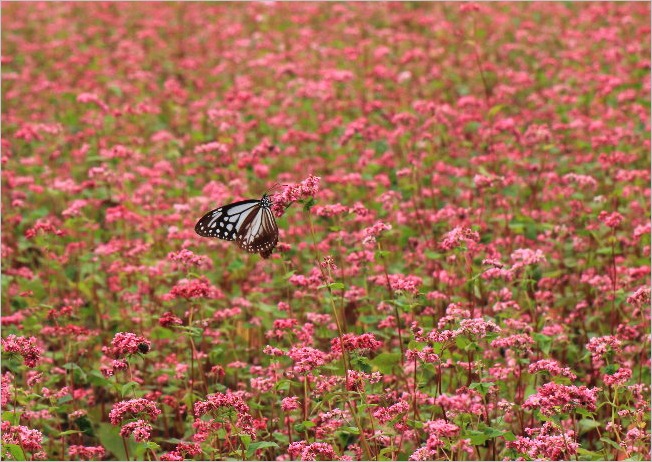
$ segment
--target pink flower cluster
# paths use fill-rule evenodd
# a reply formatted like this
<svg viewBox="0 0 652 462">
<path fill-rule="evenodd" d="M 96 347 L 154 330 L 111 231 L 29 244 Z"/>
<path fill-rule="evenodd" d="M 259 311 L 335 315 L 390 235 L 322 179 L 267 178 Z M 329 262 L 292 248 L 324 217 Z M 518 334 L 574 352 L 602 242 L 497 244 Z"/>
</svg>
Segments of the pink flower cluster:
<svg viewBox="0 0 652 462">
<path fill-rule="evenodd" d="M 143 442 L 149 440 L 153 426 L 145 421 L 140 419 L 123 425 L 120 431 L 120 435 L 125 438 L 126 438 L 133 434 L 135 441 L 139 442 Z"/>
<path fill-rule="evenodd" d="M 146 415 L 151 420 L 155 420 L 161 412 L 155 402 L 142 398 L 138 398 L 125 401 L 122 401 L 115 404 L 109 414 L 109 420 L 114 425 L 118 425 L 126 418 L 132 418 L 137 416 Z"/>
<path fill-rule="evenodd" d="M 280 217 L 291 203 L 311 197 L 313 197 L 319 192 L 319 187 L 320 177 L 310 175 L 298 184 L 283 185 L 283 189 L 279 192 L 275 193 L 271 198 L 273 203 L 272 210 L 275 216 Z"/>
<path fill-rule="evenodd" d="M 443 250 L 451 250 L 464 244 L 475 243 L 479 242 L 480 238 L 479 233 L 467 227 L 458 226 L 444 235 L 444 236 L 440 243 L 440 248 Z"/>
<path fill-rule="evenodd" d="M 19 446 L 24 450 L 34 453 L 34 457 L 37 459 L 45 459 L 45 454 L 41 452 L 43 449 L 43 434 L 38 430 L 19 425 L 13 427 L 9 421 L 3 421 L 1 425 L 2 441 L 3 445 L 11 444 Z"/>
<path fill-rule="evenodd" d="M 42 349 L 37 344 L 37 339 L 34 337 L 28 337 L 30 338 L 9 334 L 6 339 L 2 339 L 2 347 L 5 352 L 11 353 L 15 353 L 23 357 L 26 366 L 33 368 L 38 364 L 43 353 Z"/>
<path fill-rule="evenodd" d="M 342 335 L 342 342 L 344 346 L 344 350 L 348 352 L 358 350 L 358 351 L 373 352 L 381 348 L 383 344 L 375 338 L 374 334 L 368 333 L 357 335 L 350 333 Z M 336 355 L 340 355 L 342 352 L 342 345 L 339 337 L 336 337 L 331 340 L 331 352 Z"/>
<path fill-rule="evenodd" d="M 550 416 L 562 413 L 571 413 L 577 408 L 582 408 L 589 411 L 595 411 L 599 388 L 592 388 L 590 389 L 585 386 L 578 387 L 573 385 L 567 386 L 550 382 L 545 384 L 538 389 L 536 393 L 528 397 L 523 404 L 523 409 L 538 409 L 543 415 Z"/>
<path fill-rule="evenodd" d="M 93 446 L 73 445 L 68 446 L 68 455 L 71 457 L 78 457 L 82 460 L 90 460 L 95 459 L 102 460 L 106 455 L 107 451 L 101 446 Z"/>
<path fill-rule="evenodd" d="M 294 371 L 301 374 L 312 371 L 315 368 L 323 365 L 330 361 L 330 356 L 320 350 L 310 347 L 293 347 L 288 351 L 287 356 L 289 357 L 295 362 Z"/>
<path fill-rule="evenodd" d="M 187 249 L 183 249 L 176 252 L 170 252 L 167 258 L 174 262 L 179 263 L 181 267 L 185 269 L 191 267 L 207 270 L 213 268 L 213 263 L 211 259 L 206 256 L 193 254 L 193 252 Z"/>
<path fill-rule="evenodd" d="M 200 278 L 188 279 L 180 279 L 165 297 L 165 299 L 171 300 L 177 298 L 193 299 L 194 298 L 219 298 L 223 297 L 222 292 L 211 284 L 204 276 Z"/>
<path fill-rule="evenodd" d="M 309 443 L 305 441 L 298 441 L 290 444 L 288 448 L 288 452 L 292 460 L 312 461 L 323 460 L 328 460 L 332 461 L 341 459 L 335 452 L 332 446 L 328 443 L 320 442 Z"/>
<path fill-rule="evenodd" d="M 541 428 L 526 428 L 526 432 L 529 436 L 518 436 L 515 441 L 507 441 L 506 446 L 533 459 L 562 460 L 570 460 L 571 457 L 577 454 L 577 450 L 579 446 L 575 440 L 575 435 L 574 431 L 570 430 L 564 432 L 558 428 L 551 422 L 545 422 Z"/>
<path fill-rule="evenodd" d="M 622 222 L 624 218 L 620 213 L 616 212 L 609 213 L 605 211 L 601 211 L 598 218 L 602 223 L 611 228 L 615 228 L 619 226 Z"/>
<path fill-rule="evenodd" d="M 540 360 L 530 364 L 528 367 L 528 373 L 533 374 L 542 371 L 546 371 L 552 376 L 559 376 L 566 377 L 572 380 L 576 380 L 576 375 L 572 372 L 570 368 L 566 367 L 561 367 L 557 361 L 553 360 L 549 360 Z"/>
<path fill-rule="evenodd" d="M 147 353 L 151 346 L 151 342 L 143 337 L 130 332 L 117 332 L 111 342 L 111 348 L 104 347 L 102 352 L 116 359 L 139 353 Z"/>
<path fill-rule="evenodd" d="M 406 401 L 401 399 L 394 404 L 388 407 L 379 407 L 372 411 L 372 414 L 375 419 L 377 419 L 380 424 L 384 424 L 399 417 L 409 411 L 411 405 Z"/>
<path fill-rule="evenodd" d="M 254 437 L 255 433 L 253 426 L 253 419 L 250 413 L 250 409 L 241 396 L 229 392 L 227 393 L 217 393 L 208 395 L 205 401 L 197 401 L 194 405 L 194 416 L 198 418 L 213 411 L 226 410 L 224 411 L 233 410 L 237 413 L 237 426 L 244 432 Z"/>
<path fill-rule="evenodd" d="M 52 234 L 56 236 L 62 236 L 65 234 L 63 230 L 59 229 L 52 220 L 48 219 L 38 219 L 34 225 L 34 226 L 25 231 L 25 237 L 30 239 L 35 237 L 38 233 L 40 231 L 46 234 Z"/>
</svg>

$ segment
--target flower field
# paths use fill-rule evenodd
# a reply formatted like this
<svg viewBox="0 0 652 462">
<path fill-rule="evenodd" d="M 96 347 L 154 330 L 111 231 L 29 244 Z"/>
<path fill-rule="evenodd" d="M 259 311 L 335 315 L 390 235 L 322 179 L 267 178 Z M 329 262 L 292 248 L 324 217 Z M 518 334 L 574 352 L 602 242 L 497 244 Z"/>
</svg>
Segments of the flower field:
<svg viewBox="0 0 652 462">
<path fill-rule="evenodd" d="M 650 3 L 599 3 L 12 3 L 2 2 L 2 459 L 20 460 L 650 460 Z M 194 226 L 205 213 L 235 201 L 259 198 L 269 193 L 280 239 L 269 258 L 242 250 L 235 242 L 198 236 Z"/>
</svg>

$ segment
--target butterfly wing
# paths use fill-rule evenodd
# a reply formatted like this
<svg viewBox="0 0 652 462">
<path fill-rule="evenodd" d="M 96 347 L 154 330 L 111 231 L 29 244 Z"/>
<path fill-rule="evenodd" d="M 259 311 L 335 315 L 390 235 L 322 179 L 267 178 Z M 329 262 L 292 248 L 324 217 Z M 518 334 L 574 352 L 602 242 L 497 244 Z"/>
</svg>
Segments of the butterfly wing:
<svg viewBox="0 0 652 462">
<path fill-rule="evenodd" d="M 278 228 L 272 212 L 270 208 L 266 206 L 259 206 L 255 214 L 253 210 L 249 213 L 239 229 L 236 238 L 237 244 L 244 250 L 251 253 L 259 253 L 264 258 L 268 258 L 271 254 L 278 242 Z"/>
<path fill-rule="evenodd" d="M 214 237 L 226 240 L 235 240 L 247 219 L 252 215 L 256 215 L 260 208 L 260 200 L 245 200 L 226 205 L 213 210 L 207 213 L 199 220 L 195 226 L 195 230 L 198 235 L 205 237 Z"/>
</svg>

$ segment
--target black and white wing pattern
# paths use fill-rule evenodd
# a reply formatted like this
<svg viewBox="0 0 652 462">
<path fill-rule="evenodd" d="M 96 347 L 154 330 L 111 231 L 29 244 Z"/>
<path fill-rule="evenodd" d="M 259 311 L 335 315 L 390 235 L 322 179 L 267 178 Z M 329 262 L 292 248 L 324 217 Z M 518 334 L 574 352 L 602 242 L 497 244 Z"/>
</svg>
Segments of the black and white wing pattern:
<svg viewBox="0 0 652 462">
<path fill-rule="evenodd" d="M 272 202 L 268 195 L 264 195 L 260 200 L 248 200 L 236 202 L 220 207 L 205 214 L 195 225 L 195 230 L 198 235 L 206 237 L 214 237 L 226 240 L 235 240 L 239 247 L 250 253 L 259 253 L 264 258 L 269 257 L 278 242 L 278 228 L 271 210 Z"/>
</svg>

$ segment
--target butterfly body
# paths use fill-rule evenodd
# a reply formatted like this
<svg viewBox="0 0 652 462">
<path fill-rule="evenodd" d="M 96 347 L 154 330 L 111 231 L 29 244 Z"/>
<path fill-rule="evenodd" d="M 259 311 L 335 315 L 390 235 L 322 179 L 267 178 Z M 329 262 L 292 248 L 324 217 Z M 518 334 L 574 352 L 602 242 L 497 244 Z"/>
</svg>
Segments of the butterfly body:
<svg viewBox="0 0 652 462">
<path fill-rule="evenodd" d="M 269 257 L 278 242 L 278 228 L 271 210 L 272 202 L 268 195 L 264 194 L 260 200 L 247 200 L 235 202 L 210 211 L 199 220 L 195 226 L 195 230 L 198 235 L 205 237 L 213 237 L 236 242 L 240 248 L 250 253 L 259 253 L 264 258 Z"/>
</svg>

